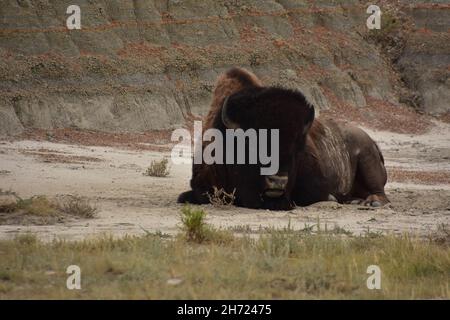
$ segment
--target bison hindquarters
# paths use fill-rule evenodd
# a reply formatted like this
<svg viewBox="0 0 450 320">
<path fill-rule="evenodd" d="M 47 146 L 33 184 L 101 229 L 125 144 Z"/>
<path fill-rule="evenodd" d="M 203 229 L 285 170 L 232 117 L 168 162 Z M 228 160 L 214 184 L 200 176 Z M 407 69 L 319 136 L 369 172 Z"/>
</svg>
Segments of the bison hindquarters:
<svg viewBox="0 0 450 320">
<path fill-rule="evenodd" d="M 387 175 L 384 163 L 384 159 L 380 150 L 376 143 L 361 129 L 355 127 L 351 127 L 345 130 L 345 140 L 350 152 L 356 157 L 356 171 L 351 196 L 351 202 L 374 207 L 380 207 L 390 202 L 385 194 L 384 187 L 387 181 Z"/>
</svg>

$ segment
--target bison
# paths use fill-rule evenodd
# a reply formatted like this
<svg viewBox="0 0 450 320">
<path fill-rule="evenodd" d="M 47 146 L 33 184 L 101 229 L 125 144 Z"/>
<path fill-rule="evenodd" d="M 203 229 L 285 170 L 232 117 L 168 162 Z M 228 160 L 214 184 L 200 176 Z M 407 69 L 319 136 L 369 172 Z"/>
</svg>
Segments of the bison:
<svg viewBox="0 0 450 320">
<path fill-rule="evenodd" d="M 376 143 L 360 128 L 330 120 L 315 119 L 314 108 L 301 92 L 277 87 L 265 87 L 252 72 L 239 68 L 233 68 L 218 78 L 214 93 L 211 108 L 204 123 L 204 129 L 213 128 L 220 130 L 224 135 L 227 128 L 256 129 L 279 129 L 279 168 L 276 175 L 265 176 L 260 174 L 261 163 L 253 164 L 193 164 L 192 177 L 190 183 L 192 190 L 179 194 L 178 203 L 204 204 L 209 203 L 208 193 L 212 193 L 214 187 L 221 189 L 228 193 L 235 191 L 235 205 L 244 207 L 277 210 L 288 210 L 296 206 L 306 206 L 321 201 L 336 201 L 340 203 L 358 202 L 365 205 L 377 207 L 389 202 L 384 190 L 387 178 L 383 157 Z M 209 142 L 203 142 L 202 149 Z"/>
</svg>

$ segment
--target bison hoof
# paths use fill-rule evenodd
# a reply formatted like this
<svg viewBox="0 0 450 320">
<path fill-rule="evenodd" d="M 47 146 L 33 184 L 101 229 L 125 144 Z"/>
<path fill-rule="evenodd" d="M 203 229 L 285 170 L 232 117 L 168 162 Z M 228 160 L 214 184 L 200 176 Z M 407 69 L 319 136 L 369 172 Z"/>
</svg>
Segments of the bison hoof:
<svg viewBox="0 0 450 320">
<path fill-rule="evenodd" d="M 373 207 L 382 207 L 382 203 L 381 202 L 376 200 L 372 201 L 368 200 L 363 203 L 364 206 Z"/>
<path fill-rule="evenodd" d="M 328 197 L 328 199 L 326 200 L 334 202 L 338 202 L 336 198 L 336 197 L 331 194 L 329 194 Z"/>
<path fill-rule="evenodd" d="M 382 206 L 381 202 L 377 201 L 372 201 L 370 204 L 370 206 L 375 207 L 380 207 Z"/>
</svg>

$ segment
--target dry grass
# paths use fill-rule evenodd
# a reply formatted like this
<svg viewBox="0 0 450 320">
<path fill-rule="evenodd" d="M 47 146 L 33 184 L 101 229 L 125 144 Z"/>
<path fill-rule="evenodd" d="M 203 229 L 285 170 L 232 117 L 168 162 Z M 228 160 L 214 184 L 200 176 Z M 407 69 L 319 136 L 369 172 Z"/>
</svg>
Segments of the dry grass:
<svg viewBox="0 0 450 320">
<path fill-rule="evenodd" d="M 159 160 L 153 160 L 150 165 L 144 173 L 144 175 L 148 176 L 159 177 L 165 177 L 169 175 L 170 173 L 170 169 L 168 166 L 168 161 L 165 157 L 164 159 L 157 161 Z"/>
<path fill-rule="evenodd" d="M 19 198 L 16 193 L 10 190 L 4 190 L 0 189 L 0 213 L 2 212 L 7 213 L 12 212 L 16 209 L 17 205 L 17 202 Z"/>
<path fill-rule="evenodd" d="M 94 218 L 98 211 L 98 208 L 94 206 L 86 199 L 82 198 L 78 196 L 71 196 L 62 200 L 58 203 L 58 207 L 60 211 L 68 215 L 84 218 Z"/>
<path fill-rule="evenodd" d="M 213 206 L 217 208 L 221 208 L 231 206 L 234 204 L 235 198 L 235 190 L 236 192 L 235 188 L 232 193 L 227 193 L 223 188 L 219 189 L 218 188 L 214 186 L 213 189 L 213 194 L 207 193 L 210 202 Z"/>
<path fill-rule="evenodd" d="M 443 223 L 438 225 L 436 232 L 429 235 L 429 239 L 430 241 L 444 245 L 446 245 L 450 247 L 450 225 L 448 224 Z"/>
<path fill-rule="evenodd" d="M 17 196 L 14 198 L 9 197 L 6 207 L 5 205 L 0 206 L 0 225 L 4 224 L 9 225 L 18 225 L 16 224 L 25 225 L 31 224 L 40 225 L 45 225 L 52 224 L 63 221 L 64 216 L 60 211 L 56 202 L 50 200 L 44 196 L 34 196 L 29 198 L 23 199 Z"/>
<path fill-rule="evenodd" d="M 0 299 L 55 299 L 93 299 L 328 299 L 414 299 L 418 298 L 435 299 L 450 299 L 449 283 L 450 257 L 449 247 L 429 241 L 422 241 L 408 236 L 350 237 L 326 233 L 310 234 L 288 228 L 281 230 L 269 230 L 256 239 L 241 237 L 219 245 L 213 242 L 191 242 L 182 237 L 167 239 L 154 235 L 116 239 L 108 236 L 77 242 L 56 241 L 45 244 L 32 235 L 23 235 L 13 240 L 0 241 Z M 65 285 L 67 277 L 66 269 L 71 263 L 81 267 L 81 290 L 68 290 Z M 381 290 L 369 290 L 366 285 L 368 265 L 378 265 L 382 271 Z M 175 284 L 168 280 L 179 279 Z"/>
<path fill-rule="evenodd" d="M 45 196 L 34 196 L 27 199 L 19 199 L 17 202 L 16 207 L 14 211 L 21 211 L 24 215 L 47 216 L 56 216 L 60 214 L 58 207 L 56 203 L 51 201 Z"/>
<path fill-rule="evenodd" d="M 69 217 L 84 218 L 94 218 L 98 210 L 95 206 L 91 205 L 88 200 L 75 196 L 69 196 L 59 200 L 55 199 L 50 199 L 44 195 L 33 196 L 25 199 L 21 198 L 11 191 L 6 192 L 0 190 L 0 195 L 10 197 L 4 203 L 0 201 L 0 224 L 35 224 L 39 225 L 52 224 L 64 221 L 64 219 Z"/>
</svg>

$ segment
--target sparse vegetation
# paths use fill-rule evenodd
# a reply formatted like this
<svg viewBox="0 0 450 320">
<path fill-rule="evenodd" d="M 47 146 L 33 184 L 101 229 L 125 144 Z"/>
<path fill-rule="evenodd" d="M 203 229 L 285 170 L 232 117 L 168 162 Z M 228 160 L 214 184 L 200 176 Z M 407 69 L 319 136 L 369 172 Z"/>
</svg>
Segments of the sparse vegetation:
<svg viewBox="0 0 450 320">
<path fill-rule="evenodd" d="M 0 224 L 23 224 L 34 223 L 39 225 L 46 224 L 51 224 L 62 221 L 66 217 L 93 218 L 97 212 L 97 208 L 91 205 L 88 200 L 82 198 L 77 196 L 70 196 L 66 197 L 61 200 L 51 199 L 42 195 L 33 196 L 29 198 L 22 198 L 12 191 L 0 191 L 0 195 L 4 197 L 0 200 Z"/>
<path fill-rule="evenodd" d="M 383 50 L 390 58 L 394 62 L 399 58 L 405 45 L 408 31 L 413 28 L 412 22 L 406 18 L 406 16 L 394 7 L 386 7 L 383 11 L 381 19 L 381 28 L 370 30 L 365 38 L 380 45 Z"/>
<path fill-rule="evenodd" d="M 207 195 L 211 204 L 217 208 L 221 208 L 233 205 L 233 204 L 235 200 L 235 190 L 236 192 L 235 188 L 232 193 L 228 193 L 222 188 L 218 189 L 218 188 L 214 186 L 213 189 L 213 194 L 207 193 Z"/>
<path fill-rule="evenodd" d="M 203 242 L 206 237 L 206 232 L 207 226 L 204 220 L 207 214 L 203 210 L 199 209 L 193 209 L 188 206 L 184 206 L 181 211 L 181 215 L 182 229 L 185 233 L 186 238 L 188 241 Z"/>
<path fill-rule="evenodd" d="M 402 26 L 402 22 L 399 17 L 395 16 L 398 14 L 396 12 L 391 10 L 392 11 L 387 11 L 383 12 L 381 22 L 381 29 L 374 29 L 369 32 L 370 36 L 368 36 L 378 42 L 382 43 L 393 33 L 397 32 Z"/>
<path fill-rule="evenodd" d="M 165 177 L 169 175 L 170 173 L 170 169 L 168 166 L 168 161 L 165 157 L 164 159 L 157 161 L 159 160 L 153 160 L 150 165 L 146 170 L 143 174 L 147 176 L 160 177 Z"/>
<path fill-rule="evenodd" d="M 59 202 L 58 207 L 63 213 L 73 216 L 84 218 L 91 218 L 95 217 L 96 213 L 98 212 L 98 208 L 94 206 L 86 199 L 82 198 L 78 196 L 71 196 L 65 199 L 64 199 Z"/>
<path fill-rule="evenodd" d="M 44 216 L 56 216 L 60 214 L 58 210 L 57 204 L 51 201 L 45 196 L 38 195 L 40 196 L 34 196 L 30 198 L 24 199 L 19 198 L 16 206 L 15 211 L 22 211 L 22 213 L 27 215 Z"/>
<path fill-rule="evenodd" d="M 214 227 L 210 225 L 205 222 L 206 214 L 204 210 L 200 209 L 196 209 L 189 206 L 184 206 L 181 211 L 181 228 L 184 233 L 183 237 L 188 241 L 198 243 L 212 242 L 218 244 L 229 242 L 233 240 L 233 237 L 231 233 L 225 230 L 221 230 Z"/>
<path fill-rule="evenodd" d="M 234 233 L 238 233 L 247 234 L 256 233 L 256 230 L 253 230 L 250 225 L 246 224 L 248 225 L 238 225 L 229 227 L 228 230 Z M 260 225 L 259 230 L 261 230 L 261 226 Z"/>
<path fill-rule="evenodd" d="M 11 191 L 12 190 L 4 190 L 0 189 L 0 213 L 3 212 L 8 213 L 14 211 L 17 207 L 17 201 L 19 198 L 16 193 Z"/>
<path fill-rule="evenodd" d="M 450 246 L 450 225 L 445 223 L 442 223 L 437 226 L 437 229 L 435 233 L 429 235 L 429 240 L 436 243 Z"/>
<path fill-rule="evenodd" d="M 8 213 L 19 212 L 25 215 L 48 216 L 53 216 L 57 215 L 57 208 L 56 204 L 51 202 L 47 197 L 39 195 L 24 199 L 20 198 L 17 194 L 11 191 L 4 191 L 0 190 L 0 195 L 5 196 L 9 196 L 6 201 L 0 203 L 0 213 Z"/>
<path fill-rule="evenodd" d="M 45 244 L 29 233 L 10 240 L 0 241 L 0 299 L 80 298 L 139 299 L 295 299 L 309 298 L 340 299 L 344 298 L 365 299 L 404 299 L 419 298 L 450 299 L 449 282 L 450 258 L 449 247 L 407 236 L 391 236 L 373 237 L 361 236 L 343 237 L 323 230 L 320 234 L 311 234 L 288 228 L 268 230 L 258 238 L 238 237 L 229 242 L 218 243 L 211 241 L 193 242 L 183 236 L 168 239 L 157 234 L 150 234 L 140 237 L 125 237 L 118 239 L 108 236 L 75 242 L 57 241 Z M 185 222 L 193 233 L 205 232 L 204 211 L 184 208 Z M 82 290 L 67 290 L 65 286 L 67 277 L 66 268 L 72 264 L 79 265 L 82 271 Z M 366 285 L 368 265 L 378 265 L 382 271 L 382 290 L 369 290 Z M 170 285 L 168 279 L 178 279 L 177 285 Z"/>
</svg>

